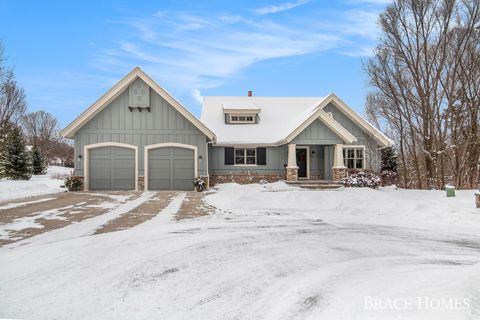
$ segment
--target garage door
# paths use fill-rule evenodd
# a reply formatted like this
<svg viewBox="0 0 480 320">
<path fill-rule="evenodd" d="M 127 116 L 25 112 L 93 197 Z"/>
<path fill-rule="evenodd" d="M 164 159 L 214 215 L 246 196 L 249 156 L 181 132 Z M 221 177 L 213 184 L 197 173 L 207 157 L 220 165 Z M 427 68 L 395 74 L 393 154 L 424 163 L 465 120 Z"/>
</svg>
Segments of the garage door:
<svg viewBox="0 0 480 320">
<path fill-rule="evenodd" d="M 89 150 L 89 190 L 135 190 L 135 151 L 132 149 L 120 147 L 97 147 Z"/>
<path fill-rule="evenodd" d="M 149 180 L 148 185 L 149 190 L 193 190 L 194 170 L 194 150 L 176 147 L 160 147 L 162 148 L 150 149 L 148 152 L 148 176 Z"/>
</svg>

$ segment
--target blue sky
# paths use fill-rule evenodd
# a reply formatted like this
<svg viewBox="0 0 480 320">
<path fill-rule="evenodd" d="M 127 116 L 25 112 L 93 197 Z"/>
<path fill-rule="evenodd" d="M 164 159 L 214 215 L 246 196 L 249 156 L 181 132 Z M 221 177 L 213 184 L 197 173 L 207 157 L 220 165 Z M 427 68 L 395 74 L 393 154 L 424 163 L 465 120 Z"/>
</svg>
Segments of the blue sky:
<svg viewBox="0 0 480 320">
<path fill-rule="evenodd" d="M 389 1 L 385 0 L 351 0 L 329 1 L 311 0 L 225 1 L 41 1 L 0 0 L 0 38 L 3 42 L 8 65 L 14 66 L 18 81 L 25 88 L 30 110 L 47 110 L 57 117 L 62 127 L 66 125 L 134 67 L 139 66 L 199 117 L 201 106 L 201 97 L 211 95 L 245 95 L 249 89 L 258 96 L 323 96 L 333 91 L 358 112 L 363 112 L 364 99 L 369 89 L 362 64 L 371 54 L 379 33 L 377 22 L 378 15 Z"/>
</svg>

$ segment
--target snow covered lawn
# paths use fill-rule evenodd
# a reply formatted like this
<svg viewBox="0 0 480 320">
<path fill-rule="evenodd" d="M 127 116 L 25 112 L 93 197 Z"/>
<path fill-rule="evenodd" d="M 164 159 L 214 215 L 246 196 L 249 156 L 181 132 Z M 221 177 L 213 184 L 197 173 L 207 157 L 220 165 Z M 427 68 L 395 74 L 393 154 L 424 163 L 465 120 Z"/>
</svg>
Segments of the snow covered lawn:
<svg viewBox="0 0 480 320">
<path fill-rule="evenodd" d="M 53 193 L 65 191 L 65 189 L 59 187 L 64 184 L 62 179 L 62 177 L 71 173 L 73 169 L 57 166 L 50 166 L 45 175 L 32 176 L 31 180 L 14 180 L 0 179 L 0 202 L 16 199 Z"/>
<path fill-rule="evenodd" d="M 0 318 L 63 319 L 385 319 L 479 319 L 480 312 L 480 210 L 475 208 L 473 191 L 459 191 L 456 198 L 446 198 L 442 191 L 398 191 L 391 188 L 378 190 L 362 189 L 344 189 L 332 191 L 309 191 L 276 183 L 263 186 L 226 184 L 206 197 L 207 204 L 217 208 L 215 214 L 192 219 L 175 220 L 174 216 L 186 200 L 186 193 L 179 192 L 161 212 L 150 220 L 126 230 L 93 235 L 101 225 L 152 199 L 156 194 L 147 193 L 107 213 L 0 248 Z"/>
</svg>

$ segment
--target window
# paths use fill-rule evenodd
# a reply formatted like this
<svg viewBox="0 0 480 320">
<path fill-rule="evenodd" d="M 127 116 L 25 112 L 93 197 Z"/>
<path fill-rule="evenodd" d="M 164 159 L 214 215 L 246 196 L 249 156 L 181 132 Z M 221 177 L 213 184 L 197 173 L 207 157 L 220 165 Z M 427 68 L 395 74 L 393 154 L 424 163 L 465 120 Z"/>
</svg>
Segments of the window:
<svg viewBox="0 0 480 320">
<path fill-rule="evenodd" d="M 364 147 L 362 146 L 360 147 L 353 147 L 343 148 L 343 152 L 344 164 L 347 168 L 352 169 L 363 169 L 364 167 Z"/>
<path fill-rule="evenodd" d="M 243 149 L 235 149 L 235 164 L 238 165 L 255 165 L 256 163 L 256 149 L 252 149 L 247 148 Z"/>
<path fill-rule="evenodd" d="M 242 124 L 255 123 L 255 115 L 229 115 L 230 120 L 229 123 L 236 124 Z"/>
</svg>

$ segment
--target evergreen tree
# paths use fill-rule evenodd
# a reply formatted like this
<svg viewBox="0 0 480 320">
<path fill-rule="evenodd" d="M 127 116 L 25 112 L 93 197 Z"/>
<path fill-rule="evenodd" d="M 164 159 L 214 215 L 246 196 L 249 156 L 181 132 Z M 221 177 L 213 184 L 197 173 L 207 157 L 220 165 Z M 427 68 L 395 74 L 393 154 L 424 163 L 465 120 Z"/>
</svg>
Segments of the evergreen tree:
<svg viewBox="0 0 480 320">
<path fill-rule="evenodd" d="M 381 160 L 382 172 L 385 171 L 390 171 L 396 173 L 398 173 L 398 164 L 396 150 L 392 147 L 388 147 L 381 150 Z"/>
<path fill-rule="evenodd" d="M 0 155 L 0 175 L 1 175 L 13 180 L 26 180 L 30 179 L 32 170 L 30 160 L 29 153 L 27 152 L 25 142 L 23 138 L 22 133 L 18 127 L 12 126 L 10 130 L 5 134 L 3 143 L 2 152 Z"/>
<path fill-rule="evenodd" d="M 32 151 L 31 158 L 32 156 L 32 166 L 33 174 L 36 175 L 45 174 L 47 168 L 46 164 L 45 159 L 43 156 L 35 146 Z"/>
</svg>

